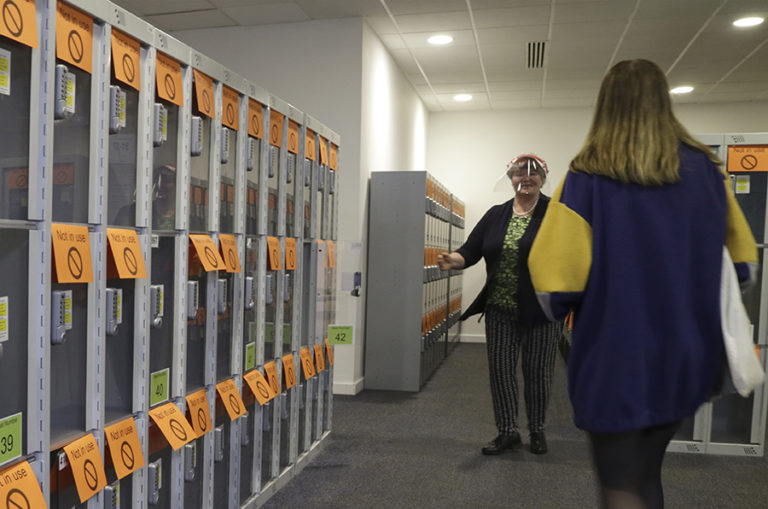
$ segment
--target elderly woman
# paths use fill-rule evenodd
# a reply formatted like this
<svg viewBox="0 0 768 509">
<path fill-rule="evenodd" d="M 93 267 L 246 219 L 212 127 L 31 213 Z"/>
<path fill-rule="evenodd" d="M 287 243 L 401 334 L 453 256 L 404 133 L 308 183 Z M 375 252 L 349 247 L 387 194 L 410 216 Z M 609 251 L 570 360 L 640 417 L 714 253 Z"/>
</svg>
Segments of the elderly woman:
<svg viewBox="0 0 768 509">
<path fill-rule="evenodd" d="M 548 320 L 539 304 L 532 285 L 527 262 L 530 250 L 548 205 L 549 198 L 541 194 L 541 188 L 546 179 L 548 171 L 546 163 L 536 155 L 524 154 L 513 159 L 507 166 L 507 173 L 515 193 L 514 198 L 489 209 L 470 234 L 465 244 L 453 253 L 442 253 L 437 257 L 441 270 L 460 269 L 474 265 L 481 258 L 485 258 L 487 278 L 483 290 L 463 315 L 462 320 L 479 313 L 485 313 L 486 339 L 489 367 L 491 393 L 498 436 L 482 448 L 482 454 L 495 455 L 522 444 L 518 427 L 518 390 L 516 371 L 518 357 L 522 352 L 522 367 L 525 386 L 525 405 L 530 436 L 530 451 L 536 454 L 547 453 L 547 445 L 544 432 L 545 415 L 548 403 L 559 336 L 561 326 Z"/>
</svg>

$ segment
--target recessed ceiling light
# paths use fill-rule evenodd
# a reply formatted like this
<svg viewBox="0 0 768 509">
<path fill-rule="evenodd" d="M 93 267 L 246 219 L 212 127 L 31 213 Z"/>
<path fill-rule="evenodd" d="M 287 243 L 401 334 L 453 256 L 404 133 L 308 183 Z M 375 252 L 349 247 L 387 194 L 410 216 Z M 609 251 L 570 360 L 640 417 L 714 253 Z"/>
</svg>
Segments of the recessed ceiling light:
<svg viewBox="0 0 768 509">
<path fill-rule="evenodd" d="M 435 45 L 444 45 L 449 44 L 453 41 L 453 37 L 449 35 L 445 34 L 439 34 L 431 36 L 427 39 L 428 43 Z"/>
<path fill-rule="evenodd" d="M 758 25 L 764 22 L 764 18 L 760 17 L 746 17 L 737 20 L 733 22 L 733 25 L 737 27 L 750 27 Z"/>
<path fill-rule="evenodd" d="M 466 102 L 472 100 L 472 95 L 470 94 L 458 94 L 453 97 L 454 101 L 461 102 Z"/>
<path fill-rule="evenodd" d="M 671 94 L 686 94 L 692 92 L 695 88 L 691 86 L 680 86 L 672 89 L 670 91 Z"/>
</svg>

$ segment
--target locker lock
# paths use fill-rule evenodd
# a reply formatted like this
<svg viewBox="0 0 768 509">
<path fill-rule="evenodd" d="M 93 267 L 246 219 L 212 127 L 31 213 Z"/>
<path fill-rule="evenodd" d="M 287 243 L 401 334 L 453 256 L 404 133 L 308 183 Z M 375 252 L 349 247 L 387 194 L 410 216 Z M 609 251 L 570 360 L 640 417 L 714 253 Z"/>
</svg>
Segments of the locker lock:
<svg viewBox="0 0 768 509">
<path fill-rule="evenodd" d="M 308 159 L 304 159 L 304 186 L 306 187 L 310 187 L 311 183 L 312 160 Z"/>
<path fill-rule="evenodd" d="M 224 459 L 224 431 L 223 426 L 219 426 L 214 429 L 214 462 L 222 462 Z"/>
<path fill-rule="evenodd" d="M 221 129 L 221 163 L 224 164 L 228 163 L 229 158 L 230 138 L 230 129 L 226 127 L 222 126 Z"/>
<path fill-rule="evenodd" d="M 265 277 L 266 281 L 265 288 L 266 286 L 266 305 L 273 305 L 273 290 L 272 286 L 273 274 L 268 272 Z"/>
<path fill-rule="evenodd" d="M 228 283 L 227 279 L 217 279 L 217 302 L 218 314 L 221 315 L 225 314 L 227 311 L 227 305 Z"/>
<path fill-rule="evenodd" d="M 290 185 L 293 181 L 293 176 L 295 172 L 297 163 L 296 156 L 293 154 L 289 154 L 286 175 L 286 183 Z"/>
<path fill-rule="evenodd" d="M 110 101 L 109 132 L 111 134 L 116 134 L 122 129 L 126 127 L 126 110 L 127 94 L 121 87 L 112 85 L 114 86 L 110 86 Z"/>
<path fill-rule="evenodd" d="M 167 140 L 168 128 L 168 112 L 164 105 L 160 103 L 154 103 L 154 118 L 153 141 L 154 147 L 159 147 Z"/>
<path fill-rule="evenodd" d="M 51 340 L 52 344 L 61 344 L 65 342 L 65 337 L 66 331 L 72 329 L 72 290 L 60 290 L 52 292 L 51 307 L 52 312 L 51 321 Z"/>
<path fill-rule="evenodd" d="M 57 120 L 65 119 L 75 113 L 76 77 L 74 73 L 69 72 L 67 66 L 61 64 L 56 65 L 55 76 L 55 86 L 54 117 Z"/>
<path fill-rule="evenodd" d="M 108 485 L 104 488 L 104 509 L 120 509 L 120 485 L 118 480 L 112 484 Z"/>
<path fill-rule="evenodd" d="M 325 166 L 321 165 L 319 165 L 315 168 L 317 168 L 317 176 L 316 174 L 317 187 L 318 191 L 322 191 L 324 189 L 325 175 Z"/>
<path fill-rule="evenodd" d="M 248 136 L 247 153 L 246 170 L 250 172 L 254 170 L 255 166 L 255 159 L 258 155 L 257 146 L 258 142 L 257 139 Z"/>
<path fill-rule="evenodd" d="M 164 313 L 164 284 L 150 285 L 150 312 L 151 326 L 154 328 L 160 328 L 162 325 Z"/>
<path fill-rule="evenodd" d="M 156 505 L 159 503 L 160 495 L 160 491 L 162 488 L 162 460 L 160 459 L 148 464 L 148 474 L 149 478 L 148 483 L 148 501 L 150 505 Z"/>
<path fill-rule="evenodd" d="M 250 443 L 250 437 L 248 432 L 249 428 L 250 420 L 250 413 L 246 413 L 239 419 L 240 423 L 240 437 L 241 447 L 247 447 Z"/>
<path fill-rule="evenodd" d="M 183 458 L 184 464 L 184 477 L 185 481 L 190 482 L 195 480 L 197 464 L 197 441 L 192 441 L 184 446 Z"/>
<path fill-rule="evenodd" d="M 291 274 L 287 272 L 284 276 L 284 302 L 286 302 L 287 303 L 291 301 Z"/>
<path fill-rule="evenodd" d="M 187 281 L 187 319 L 197 319 L 197 310 L 199 306 L 199 285 L 198 281 Z"/>
<path fill-rule="evenodd" d="M 106 288 L 106 333 L 109 335 L 116 335 L 118 327 L 122 322 L 122 289 L 110 288 Z"/>
<path fill-rule="evenodd" d="M 190 155 L 194 157 L 200 156 L 202 152 L 203 138 L 203 121 L 201 117 L 197 116 L 192 116 L 191 121 L 191 132 Z"/>
<path fill-rule="evenodd" d="M 276 169 L 279 163 L 279 155 L 280 149 L 270 144 L 270 154 L 268 168 L 268 178 L 274 178 Z"/>
<path fill-rule="evenodd" d="M 254 277 L 250 276 L 245 276 L 245 309 L 250 310 L 255 307 L 256 285 L 256 281 Z"/>
<path fill-rule="evenodd" d="M 335 192 L 336 171 L 329 171 L 329 177 L 328 190 L 329 194 L 334 194 Z"/>
</svg>

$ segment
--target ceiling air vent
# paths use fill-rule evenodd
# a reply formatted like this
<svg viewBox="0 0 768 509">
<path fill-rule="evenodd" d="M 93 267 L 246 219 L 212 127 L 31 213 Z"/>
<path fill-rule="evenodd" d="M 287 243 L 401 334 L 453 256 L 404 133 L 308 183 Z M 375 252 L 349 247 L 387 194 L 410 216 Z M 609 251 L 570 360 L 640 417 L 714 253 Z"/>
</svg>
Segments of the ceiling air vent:
<svg viewBox="0 0 768 509">
<path fill-rule="evenodd" d="M 538 41 L 534 42 L 528 42 L 527 47 L 527 69 L 539 69 L 544 68 L 545 64 L 546 46 L 546 41 Z"/>
</svg>

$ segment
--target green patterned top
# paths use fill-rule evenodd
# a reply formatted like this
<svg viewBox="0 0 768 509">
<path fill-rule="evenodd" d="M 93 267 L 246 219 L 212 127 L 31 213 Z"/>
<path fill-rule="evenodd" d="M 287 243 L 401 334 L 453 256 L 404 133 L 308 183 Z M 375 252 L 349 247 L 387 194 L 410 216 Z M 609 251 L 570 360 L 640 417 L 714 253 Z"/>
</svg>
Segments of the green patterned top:
<svg viewBox="0 0 768 509">
<path fill-rule="evenodd" d="M 504 239 L 501 258 L 494 279 L 490 282 L 487 304 L 517 316 L 517 298 L 519 251 L 518 243 L 525 232 L 531 220 L 531 216 L 517 216 L 513 214 L 509 221 L 506 234 Z"/>
</svg>

